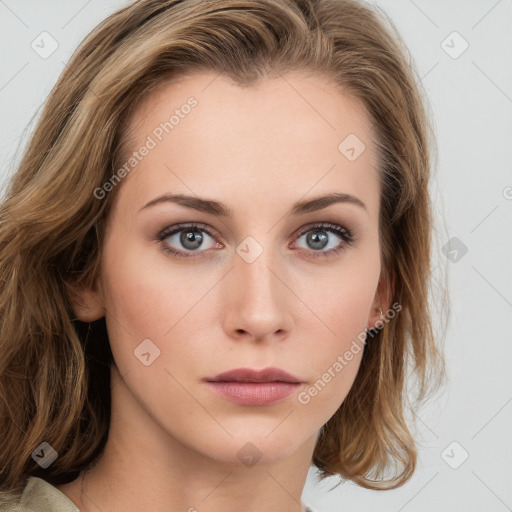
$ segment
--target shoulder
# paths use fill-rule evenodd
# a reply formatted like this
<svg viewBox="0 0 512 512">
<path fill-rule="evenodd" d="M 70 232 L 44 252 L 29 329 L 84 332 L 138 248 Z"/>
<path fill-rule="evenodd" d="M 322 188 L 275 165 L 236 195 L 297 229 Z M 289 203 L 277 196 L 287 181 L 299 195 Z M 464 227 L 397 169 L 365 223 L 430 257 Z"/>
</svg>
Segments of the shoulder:
<svg viewBox="0 0 512 512">
<path fill-rule="evenodd" d="M 0 512 L 80 512 L 78 508 L 61 492 L 55 487 L 41 478 L 30 476 L 27 480 L 26 484 L 21 494 L 16 500 L 10 499 L 7 503 L 7 500 L 0 500 Z"/>
</svg>

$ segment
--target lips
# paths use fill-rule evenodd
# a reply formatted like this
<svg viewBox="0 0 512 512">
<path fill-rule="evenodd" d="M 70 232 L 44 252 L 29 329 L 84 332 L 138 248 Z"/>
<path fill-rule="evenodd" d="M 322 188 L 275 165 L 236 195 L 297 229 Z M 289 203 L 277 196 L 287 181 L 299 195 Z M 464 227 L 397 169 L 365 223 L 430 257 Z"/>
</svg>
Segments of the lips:
<svg viewBox="0 0 512 512">
<path fill-rule="evenodd" d="M 260 370 L 246 369 L 244 368 L 231 370 L 220 374 L 215 377 L 204 379 L 209 382 L 236 382 L 257 383 L 280 382 L 296 383 L 297 384 L 301 383 L 301 379 L 279 368 L 272 367 Z"/>
<path fill-rule="evenodd" d="M 266 406 L 282 400 L 288 397 L 296 391 L 302 384 L 301 380 L 297 377 L 278 368 L 267 368 L 262 370 L 244 369 L 242 368 L 228 371 L 211 378 L 204 379 L 207 386 L 216 393 L 224 398 L 238 405 L 249 406 Z"/>
</svg>

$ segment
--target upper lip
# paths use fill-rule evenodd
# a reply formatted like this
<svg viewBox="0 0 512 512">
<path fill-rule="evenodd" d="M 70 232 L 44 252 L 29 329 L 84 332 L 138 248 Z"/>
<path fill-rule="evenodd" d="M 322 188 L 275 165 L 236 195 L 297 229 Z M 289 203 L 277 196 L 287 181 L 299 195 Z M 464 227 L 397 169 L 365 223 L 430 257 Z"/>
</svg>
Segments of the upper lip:
<svg viewBox="0 0 512 512">
<path fill-rule="evenodd" d="M 227 371 L 213 377 L 209 377 L 204 380 L 211 382 L 251 382 L 255 383 L 266 382 L 278 382 L 301 383 L 301 379 L 279 368 L 273 367 L 258 370 L 246 368 L 235 369 Z"/>
</svg>

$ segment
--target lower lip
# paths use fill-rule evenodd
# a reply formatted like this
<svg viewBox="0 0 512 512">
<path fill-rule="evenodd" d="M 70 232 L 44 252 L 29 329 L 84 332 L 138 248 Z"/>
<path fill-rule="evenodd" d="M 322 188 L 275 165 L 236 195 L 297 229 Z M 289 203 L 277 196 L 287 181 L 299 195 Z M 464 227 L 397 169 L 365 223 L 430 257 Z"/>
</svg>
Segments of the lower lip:
<svg viewBox="0 0 512 512">
<path fill-rule="evenodd" d="M 260 406 L 270 404 L 286 398 L 295 392 L 301 383 L 277 382 L 264 382 L 260 383 L 248 382 L 235 382 L 206 382 L 211 388 L 232 402 L 242 405 Z"/>
</svg>

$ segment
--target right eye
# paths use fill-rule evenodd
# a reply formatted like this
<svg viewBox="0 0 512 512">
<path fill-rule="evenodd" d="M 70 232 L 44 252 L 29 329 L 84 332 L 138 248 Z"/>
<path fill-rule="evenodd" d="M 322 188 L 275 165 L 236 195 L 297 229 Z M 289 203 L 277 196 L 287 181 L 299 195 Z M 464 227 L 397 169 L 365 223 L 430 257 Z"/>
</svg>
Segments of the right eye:
<svg viewBox="0 0 512 512">
<path fill-rule="evenodd" d="M 168 227 L 158 235 L 158 240 L 161 244 L 163 249 L 177 257 L 195 257 L 203 253 L 212 248 L 222 248 L 223 246 L 213 238 L 213 233 L 209 227 L 203 224 L 191 223 L 189 224 L 180 224 Z M 206 249 L 203 245 L 207 245 Z"/>
</svg>

